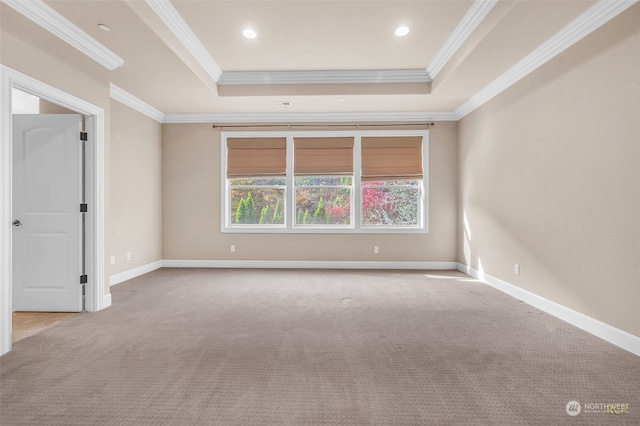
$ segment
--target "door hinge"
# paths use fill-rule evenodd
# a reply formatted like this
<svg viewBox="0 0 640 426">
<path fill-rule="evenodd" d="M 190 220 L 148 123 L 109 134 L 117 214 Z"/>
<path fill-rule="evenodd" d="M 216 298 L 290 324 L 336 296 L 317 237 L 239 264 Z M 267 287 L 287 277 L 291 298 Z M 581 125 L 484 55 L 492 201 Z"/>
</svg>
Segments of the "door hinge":
<svg viewBox="0 0 640 426">
<path fill-rule="evenodd" d="M 80 203 L 80 212 L 84 213 L 88 211 L 88 207 L 86 203 L 82 203 L 81 205 Z"/>
<path fill-rule="evenodd" d="M 81 275 L 80 278 L 80 284 L 86 284 L 88 281 L 87 275 Z"/>
<path fill-rule="evenodd" d="M 87 141 L 87 133 L 85 132 L 80 132 L 80 140 L 83 141 Z"/>
</svg>

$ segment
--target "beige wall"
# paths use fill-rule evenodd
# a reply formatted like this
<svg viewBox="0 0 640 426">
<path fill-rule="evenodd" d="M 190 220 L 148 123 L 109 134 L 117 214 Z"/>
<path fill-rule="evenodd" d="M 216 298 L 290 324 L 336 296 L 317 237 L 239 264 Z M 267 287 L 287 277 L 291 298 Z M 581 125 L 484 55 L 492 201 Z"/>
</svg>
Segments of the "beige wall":
<svg viewBox="0 0 640 426">
<path fill-rule="evenodd" d="M 2 64 L 100 107 L 109 110 L 110 71 L 69 45 L 0 2 L 0 60 Z"/>
<path fill-rule="evenodd" d="M 640 6 L 636 5 L 459 122 L 460 206 L 458 260 L 476 269 L 640 337 L 640 124 Z M 514 275 L 515 263 L 521 264 L 521 275 Z M 465 235 L 464 215 L 468 223 L 469 235 Z"/>
<path fill-rule="evenodd" d="M 165 259 L 210 260 L 349 261 L 406 261 L 421 262 L 456 261 L 457 166 L 456 157 L 457 123 L 441 122 L 430 129 L 430 232 L 426 234 L 379 234 L 373 235 L 355 234 L 220 234 L 220 130 L 214 130 L 210 124 L 163 124 L 163 254 Z M 379 245 L 380 253 L 374 256 L 373 245 Z M 236 253 L 231 253 L 228 247 L 232 244 L 236 246 Z"/>
<path fill-rule="evenodd" d="M 75 114 L 76 112 L 68 109 L 59 105 L 47 101 L 40 98 L 39 103 L 39 114 Z"/>
<path fill-rule="evenodd" d="M 116 263 L 110 266 L 108 275 L 112 275 L 154 262 L 162 259 L 162 179 L 161 124 L 141 114 L 118 102 L 111 100 L 111 119 L 113 126 L 111 133 L 110 192 L 110 237 L 107 255 L 115 257 Z M 131 260 L 127 260 L 127 252 L 131 252 Z"/>
</svg>

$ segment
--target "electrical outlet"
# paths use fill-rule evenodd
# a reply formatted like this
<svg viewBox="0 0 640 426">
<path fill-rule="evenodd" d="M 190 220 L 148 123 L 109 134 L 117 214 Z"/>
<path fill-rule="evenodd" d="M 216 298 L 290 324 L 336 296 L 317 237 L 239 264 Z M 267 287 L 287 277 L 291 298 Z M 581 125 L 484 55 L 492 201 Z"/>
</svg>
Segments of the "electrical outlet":
<svg viewBox="0 0 640 426">
<path fill-rule="evenodd" d="M 519 264 L 515 264 L 514 267 L 514 272 L 516 275 L 520 275 L 520 266 Z"/>
<path fill-rule="evenodd" d="M 132 257 L 131 252 L 127 252 L 127 253 L 126 257 L 128 261 L 130 261 Z"/>
<path fill-rule="evenodd" d="M 236 247 L 235 245 L 231 245 L 230 248 L 230 252 L 234 253 L 236 251 Z"/>
<path fill-rule="evenodd" d="M 379 248 L 378 246 L 374 246 L 373 249 L 374 254 L 378 254 L 379 252 Z"/>
<path fill-rule="evenodd" d="M 116 260 L 115 256 L 111 256 L 110 260 L 110 264 L 113 265 L 115 265 L 116 261 Z"/>
</svg>

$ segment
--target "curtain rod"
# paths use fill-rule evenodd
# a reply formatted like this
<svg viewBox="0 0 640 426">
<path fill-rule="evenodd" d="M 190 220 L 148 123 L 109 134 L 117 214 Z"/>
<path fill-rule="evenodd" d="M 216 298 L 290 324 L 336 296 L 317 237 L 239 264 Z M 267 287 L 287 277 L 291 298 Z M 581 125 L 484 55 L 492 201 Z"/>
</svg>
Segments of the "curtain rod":
<svg viewBox="0 0 640 426">
<path fill-rule="evenodd" d="M 253 125 L 249 124 L 245 125 L 241 124 L 237 125 L 222 125 L 214 124 L 211 126 L 215 129 L 232 128 L 261 128 L 284 127 L 288 128 L 301 127 L 351 127 L 360 128 L 360 126 L 367 127 L 394 127 L 417 126 L 427 126 L 425 127 L 435 126 L 435 122 L 426 122 L 422 123 L 418 122 L 419 123 L 399 123 L 377 124 L 259 124 Z"/>
</svg>

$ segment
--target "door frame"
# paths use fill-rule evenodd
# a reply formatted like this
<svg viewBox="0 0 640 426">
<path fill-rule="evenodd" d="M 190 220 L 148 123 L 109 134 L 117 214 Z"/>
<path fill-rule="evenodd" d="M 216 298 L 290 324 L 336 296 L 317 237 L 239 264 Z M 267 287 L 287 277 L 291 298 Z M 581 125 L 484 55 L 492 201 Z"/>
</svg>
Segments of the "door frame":
<svg viewBox="0 0 640 426">
<path fill-rule="evenodd" d="M 86 217 L 86 272 L 89 278 L 85 288 L 85 310 L 90 311 L 98 311 L 111 305 L 110 293 L 105 294 L 104 227 L 105 223 L 104 177 L 105 113 L 103 109 L 47 84 L 0 64 L 0 121 L 2 125 L 2 132 L 0 136 L 0 197 L 2 205 L 0 211 L 0 355 L 10 351 L 12 338 L 12 197 L 13 181 L 12 140 L 12 100 L 11 89 L 15 88 L 32 94 L 40 98 L 86 116 L 86 131 L 88 135 L 86 147 L 86 201 L 89 207 Z"/>
</svg>

